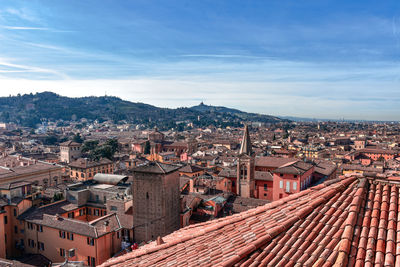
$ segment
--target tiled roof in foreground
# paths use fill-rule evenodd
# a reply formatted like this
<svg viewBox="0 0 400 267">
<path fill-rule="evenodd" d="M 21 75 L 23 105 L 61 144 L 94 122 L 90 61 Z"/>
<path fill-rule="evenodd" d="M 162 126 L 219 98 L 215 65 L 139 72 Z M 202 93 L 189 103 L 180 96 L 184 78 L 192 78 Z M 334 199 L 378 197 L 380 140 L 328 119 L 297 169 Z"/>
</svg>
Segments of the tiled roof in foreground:
<svg viewBox="0 0 400 267">
<path fill-rule="evenodd" d="M 165 243 L 158 245 L 153 242 L 123 256 L 109 260 L 102 266 L 370 266 L 374 265 L 387 266 L 400 265 L 400 222 L 399 183 L 380 180 L 369 180 L 365 178 L 349 177 L 341 179 L 331 180 L 312 188 L 260 207 L 228 217 L 183 228 L 163 238 Z"/>
</svg>

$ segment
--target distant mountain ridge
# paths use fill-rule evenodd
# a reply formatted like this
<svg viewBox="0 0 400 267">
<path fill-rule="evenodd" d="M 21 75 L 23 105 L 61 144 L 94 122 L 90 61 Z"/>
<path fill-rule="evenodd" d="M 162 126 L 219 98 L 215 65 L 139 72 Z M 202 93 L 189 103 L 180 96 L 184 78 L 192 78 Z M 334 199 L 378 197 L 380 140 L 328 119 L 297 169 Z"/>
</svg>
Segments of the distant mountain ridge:
<svg viewBox="0 0 400 267">
<path fill-rule="evenodd" d="M 156 107 L 148 104 L 127 101 L 113 96 L 71 98 L 63 96 L 50 92 L 42 92 L 44 93 L 29 94 L 5 97 L 0 97 L 0 121 L 5 122 L 14 122 L 24 126 L 33 127 L 45 120 L 57 121 L 58 120 L 70 121 L 85 118 L 89 120 L 97 120 L 101 121 L 112 120 L 115 122 L 125 121 L 129 123 L 142 124 L 149 126 L 156 126 L 168 128 L 173 128 L 183 122 L 192 122 L 194 126 L 206 126 L 213 125 L 218 127 L 229 126 L 239 126 L 243 122 L 248 122 L 252 121 L 272 123 L 282 122 L 287 120 L 272 116 L 252 113 L 248 113 L 235 109 L 223 107 L 208 106 L 201 103 L 200 105 L 188 108 L 186 107 L 173 109 Z"/>
<path fill-rule="evenodd" d="M 190 109 L 202 112 L 209 112 L 226 113 L 230 113 L 235 114 L 246 113 L 239 110 L 225 107 L 221 106 L 217 106 L 205 105 L 202 101 L 199 105 L 191 107 Z"/>
</svg>

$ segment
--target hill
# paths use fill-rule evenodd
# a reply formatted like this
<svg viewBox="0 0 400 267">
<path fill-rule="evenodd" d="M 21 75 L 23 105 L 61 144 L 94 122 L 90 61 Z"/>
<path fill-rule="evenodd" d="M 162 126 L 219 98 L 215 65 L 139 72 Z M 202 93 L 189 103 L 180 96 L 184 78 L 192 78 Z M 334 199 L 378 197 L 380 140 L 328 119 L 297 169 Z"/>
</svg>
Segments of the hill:
<svg viewBox="0 0 400 267">
<path fill-rule="evenodd" d="M 117 97 L 108 96 L 71 98 L 63 96 L 50 92 L 42 92 L 44 93 L 29 94 L 5 97 L 0 97 L 0 121 L 7 122 L 14 122 L 24 126 L 33 127 L 40 123 L 44 120 L 57 121 L 61 120 L 66 121 L 78 120 L 83 118 L 102 121 L 109 120 L 116 122 L 125 122 L 145 125 L 151 127 L 156 125 L 161 128 L 172 128 L 181 122 L 192 122 L 195 127 L 207 126 L 212 125 L 219 127 L 234 126 L 238 126 L 244 121 L 248 122 L 252 121 L 273 123 L 287 121 L 279 118 L 267 115 L 248 113 L 237 110 L 224 107 L 215 107 L 202 104 L 189 108 L 180 108 L 174 109 L 162 108 L 142 103 L 136 103 L 123 100 Z"/>
</svg>

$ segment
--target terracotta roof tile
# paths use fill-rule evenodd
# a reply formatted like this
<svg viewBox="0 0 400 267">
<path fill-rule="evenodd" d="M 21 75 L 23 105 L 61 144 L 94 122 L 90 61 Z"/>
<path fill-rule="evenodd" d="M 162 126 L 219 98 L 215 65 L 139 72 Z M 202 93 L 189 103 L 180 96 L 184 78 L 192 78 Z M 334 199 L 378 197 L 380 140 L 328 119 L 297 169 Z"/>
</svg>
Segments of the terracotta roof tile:
<svg viewBox="0 0 400 267">
<path fill-rule="evenodd" d="M 168 263 L 179 266 L 328 266 L 372 266 L 376 264 L 383 266 L 394 266 L 400 263 L 400 226 L 399 189 L 394 183 L 350 177 L 346 179 L 339 179 L 291 196 L 248 211 L 225 218 L 186 227 L 164 237 L 165 244 L 157 246 L 153 242 L 133 252 L 106 262 L 103 266 L 161 266 Z"/>
</svg>

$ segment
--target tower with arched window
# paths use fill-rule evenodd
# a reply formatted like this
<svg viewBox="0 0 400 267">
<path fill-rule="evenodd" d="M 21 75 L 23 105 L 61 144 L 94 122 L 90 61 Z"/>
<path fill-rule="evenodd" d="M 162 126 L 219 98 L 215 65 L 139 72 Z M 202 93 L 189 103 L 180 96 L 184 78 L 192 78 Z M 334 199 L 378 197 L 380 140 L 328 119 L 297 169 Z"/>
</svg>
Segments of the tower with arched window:
<svg viewBox="0 0 400 267">
<path fill-rule="evenodd" d="M 247 124 L 244 129 L 244 132 L 240 150 L 237 161 L 237 195 L 244 197 L 251 198 L 249 197 L 254 197 L 255 185 L 255 179 L 254 181 L 255 173 L 255 160 L 253 152 L 249 132 Z"/>
</svg>

